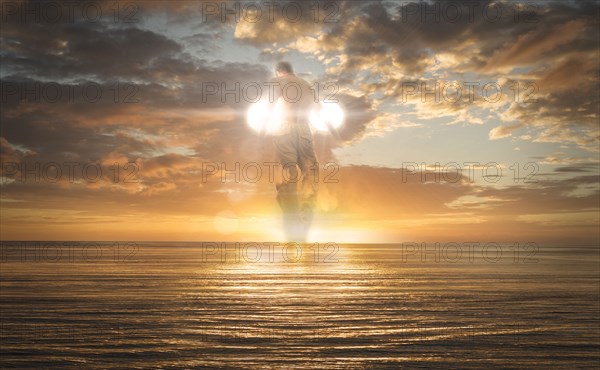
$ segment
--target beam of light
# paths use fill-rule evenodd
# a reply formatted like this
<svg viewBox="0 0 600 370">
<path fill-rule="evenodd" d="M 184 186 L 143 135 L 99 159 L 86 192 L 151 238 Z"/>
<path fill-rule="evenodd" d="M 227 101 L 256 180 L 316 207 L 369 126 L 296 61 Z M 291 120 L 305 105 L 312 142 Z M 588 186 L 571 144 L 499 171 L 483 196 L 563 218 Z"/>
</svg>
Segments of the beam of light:
<svg viewBox="0 0 600 370">
<path fill-rule="evenodd" d="M 259 102 L 251 104 L 247 111 L 246 118 L 248 126 L 253 130 L 260 133 L 271 134 L 276 134 L 282 127 L 287 115 L 283 100 L 279 99 L 273 107 L 267 100 L 260 100 Z M 337 129 L 343 124 L 345 117 L 343 110 L 337 103 L 325 103 L 321 102 L 318 109 L 312 109 L 309 114 L 309 121 L 312 127 L 318 132 L 329 132 L 333 129 Z"/>
<path fill-rule="evenodd" d="M 251 104 L 247 112 L 247 122 L 250 128 L 257 132 L 262 132 L 266 126 L 270 118 L 270 106 L 267 100 L 261 100 L 256 103 Z"/>
<path fill-rule="evenodd" d="M 342 108 L 336 103 L 326 102 L 321 102 L 318 110 L 315 109 L 311 110 L 309 117 L 310 122 L 314 129 L 320 132 L 328 132 L 332 129 L 338 129 L 343 123 L 345 117 Z"/>
<path fill-rule="evenodd" d="M 257 132 L 267 134 L 276 134 L 283 126 L 286 114 L 283 101 L 282 99 L 278 99 L 274 106 L 270 104 L 267 100 L 261 100 L 256 103 L 251 104 L 247 112 L 247 123 L 251 129 Z"/>
</svg>

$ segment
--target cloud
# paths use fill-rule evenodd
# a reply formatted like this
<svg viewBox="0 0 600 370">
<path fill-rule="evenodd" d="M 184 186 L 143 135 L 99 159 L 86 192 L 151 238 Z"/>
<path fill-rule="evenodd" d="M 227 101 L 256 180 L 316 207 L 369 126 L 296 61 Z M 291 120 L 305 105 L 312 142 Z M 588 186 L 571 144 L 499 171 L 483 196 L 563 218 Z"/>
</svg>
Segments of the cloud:
<svg viewBox="0 0 600 370">
<path fill-rule="evenodd" d="M 143 220 L 211 231 L 214 215 L 234 208 L 241 222 L 277 213 L 273 182 L 221 181 L 222 170 L 204 179 L 206 162 L 234 168 L 234 164 L 274 160 L 272 151 L 262 155 L 260 139 L 245 126 L 246 100 L 205 90 L 207 86 L 231 89 L 269 80 L 271 72 L 259 62 L 305 58 L 322 67 L 325 72 L 314 80 L 334 81 L 340 86 L 337 96 L 347 115 L 346 124 L 333 136 L 316 136 L 315 144 L 320 162 L 336 161 L 333 148 L 351 145 L 368 136 L 384 136 L 397 129 L 426 126 L 429 121 L 441 118 L 450 124 L 489 126 L 489 140 L 515 138 L 532 143 L 556 143 L 598 153 L 598 33 L 597 4 L 591 1 L 564 4 L 556 2 L 535 3 L 532 23 L 525 17 L 515 21 L 510 2 L 499 2 L 509 12 L 495 23 L 484 18 L 479 10 L 492 2 L 479 2 L 473 20 L 467 18 L 469 4 L 456 2 L 464 17 L 454 23 L 447 20 L 447 2 L 318 2 L 321 12 L 315 21 L 314 2 L 277 2 L 279 10 L 300 5 L 303 14 L 293 22 L 278 10 L 271 21 L 266 12 L 259 22 L 207 13 L 203 2 L 134 2 L 136 23 L 101 21 L 22 22 L 13 17 L 3 22 L 0 38 L 2 97 L 0 150 L 3 164 L 16 162 L 24 168 L 2 168 L 2 223 L 19 236 L 44 225 L 93 228 L 93 223 L 135 225 Z M 516 226 L 524 235 L 551 235 L 564 226 L 564 235 L 578 233 L 572 215 L 598 209 L 597 160 L 591 156 L 556 153 L 544 156 L 541 163 L 559 166 L 545 180 L 530 186 L 491 187 L 460 180 L 455 183 L 422 183 L 412 178 L 403 183 L 401 170 L 366 166 L 341 168 L 338 183 L 323 185 L 320 202 L 321 211 L 358 223 L 366 221 L 419 230 L 412 235 L 458 230 L 469 235 L 499 235 Z M 530 94 L 530 82 L 538 86 L 531 99 L 506 95 L 498 103 L 486 101 L 479 87 L 471 100 L 464 92 L 460 99 L 422 99 L 421 90 L 403 100 L 406 84 L 435 86 L 436 82 L 449 84 L 466 82 L 495 83 L 508 95 L 519 82 L 522 94 Z M 20 181 L 23 171 L 52 163 L 78 163 L 72 179 L 64 175 L 60 181 L 37 181 L 24 171 L 28 181 Z M 216 59 L 214 52 L 225 39 L 234 46 L 226 60 Z M 100 168 L 102 176 L 91 182 L 82 171 L 83 167 Z M 234 49 L 236 45 L 255 46 L 256 60 Z M 84 89 L 99 89 L 104 94 L 90 103 Z M 62 93 L 56 100 L 39 94 L 45 89 Z M 598 239 L 584 224 L 586 238 Z M 115 162 L 120 176 L 115 181 Z M 519 143 L 522 153 L 530 149 Z M 329 13 L 334 21 L 324 22 Z"/>
<path fill-rule="evenodd" d="M 243 42 L 258 46 L 262 46 L 295 40 L 300 35 L 310 34 L 329 24 L 329 20 L 336 22 L 339 18 L 327 16 L 339 9 L 339 3 L 321 1 L 317 2 L 279 1 L 263 3 L 255 7 L 248 7 L 246 12 L 242 12 L 239 21 L 235 23 L 234 37 Z"/>
<path fill-rule="evenodd" d="M 489 132 L 489 137 L 491 140 L 495 140 L 503 138 L 510 137 L 514 131 L 518 130 L 519 128 L 523 127 L 523 124 L 519 123 L 517 124 L 509 125 L 505 125 L 496 127 Z"/>
<path fill-rule="evenodd" d="M 418 118 L 448 117 L 451 123 L 483 124 L 489 118 L 496 118 L 509 123 L 492 129 L 489 134 L 491 140 L 509 137 L 516 128 L 523 129 L 537 142 L 567 142 L 589 151 L 594 151 L 598 144 L 598 79 L 597 72 L 598 18 L 591 15 L 598 12 L 597 4 L 587 1 L 575 3 L 548 2 L 518 7 L 517 3 L 483 1 L 476 3 L 431 1 L 418 3 L 340 2 L 340 21 L 314 29 L 314 24 L 301 30 L 294 29 L 295 38 L 266 28 L 264 42 L 298 51 L 317 59 L 326 65 L 327 77 L 351 89 L 358 87 L 364 96 L 382 95 L 387 102 L 398 104 L 404 82 L 425 82 L 430 90 L 436 81 L 444 83 L 467 82 L 494 83 L 501 87 L 504 95 L 499 103 L 484 101 L 482 91 L 476 90 L 475 101 L 463 98 L 458 101 L 408 101 Z M 492 16 L 497 8 L 501 8 L 501 15 L 496 19 Z M 257 31 L 253 39 L 260 43 L 262 33 Z M 452 21 L 455 8 L 461 16 Z M 389 116 L 390 112 L 382 112 L 382 117 Z M 516 88 L 521 93 L 515 96 Z"/>
</svg>

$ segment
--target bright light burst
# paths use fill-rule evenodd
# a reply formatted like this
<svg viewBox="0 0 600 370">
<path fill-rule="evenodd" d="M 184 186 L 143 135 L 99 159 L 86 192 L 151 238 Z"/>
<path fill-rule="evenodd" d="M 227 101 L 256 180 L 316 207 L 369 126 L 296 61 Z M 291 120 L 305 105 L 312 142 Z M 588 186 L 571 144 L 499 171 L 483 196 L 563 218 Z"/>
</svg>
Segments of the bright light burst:
<svg viewBox="0 0 600 370">
<path fill-rule="evenodd" d="M 332 129 L 336 129 L 340 127 L 344 120 L 344 113 L 341 107 L 336 103 L 329 102 L 327 103 L 321 102 L 319 110 L 311 110 L 309 118 L 311 124 L 317 131 L 324 132 L 328 132 Z"/>
<path fill-rule="evenodd" d="M 259 101 L 259 102 L 251 104 L 247 112 L 247 123 L 254 131 L 261 132 L 268 121 L 270 117 L 270 109 L 268 101 L 264 100 Z"/>
<path fill-rule="evenodd" d="M 262 100 L 258 102 L 251 104 L 246 114 L 247 123 L 251 129 L 257 132 L 262 132 L 268 134 L 274 134 L 282 128 L 283 121 L 285 120 L 285 112 L 282 100 L 278 100 L 274 106 L 271 106 L 267 100 Z M 343 124 L 345 117 L 343 110 L 337 103 L 325 103 L 321 102 L 318 109 L 311 110 L 309 114 L 309 120 L 312 127 L 318 132 L 328 132 L 333 129 L 337 129 Z"/>
</svg>

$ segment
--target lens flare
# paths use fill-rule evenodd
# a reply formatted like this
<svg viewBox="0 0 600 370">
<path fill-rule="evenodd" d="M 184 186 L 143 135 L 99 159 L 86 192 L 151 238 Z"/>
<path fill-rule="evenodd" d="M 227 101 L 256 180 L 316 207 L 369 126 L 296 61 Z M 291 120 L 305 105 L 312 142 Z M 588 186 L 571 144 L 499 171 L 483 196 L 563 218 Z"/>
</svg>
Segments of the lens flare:
<svg viewBox="0 0 600 370">
<path fill-rule="evenodd" d="M 270 104 L 267 100 L 261 100 L 249 106 L 246 116 L 246 120 L 249 127 L 254 131 L 269 134 L 275 134 L 283 127 L 283 123 L 289 115 L 284 104 L 280 98 L 274 105 Z M 345 117 L 343 110 L 337 103 L 328 103 L 322 102 L 317 109 L 312 109 L 309 114 L 309 122 L 316 131 L 321 132 L 328 132 L 333 129 L 337 129 L 343 124 Z"/>
<path fill-rule="evenodd" d="M 270 117 L 269 104 L 267 100 L 262 100 L 255 103 L 251 104 L 247 112 L 247 122 L 250 128 L 257 132 L 260 132 L 264 130 Z"/>
<path fill-rule="evenodd" d="M 327 132 L 332 129 L 336 129 L 340 127 L 343 123 L 344 119 L 344 113 L 342 109 L 339 104 L 330 102 L 326 103 L 321 101 L 319 110 L 313 110 L 310 112 L 309 119 L 311 124 L 315 130 L 322 132 Z"/>
<path fill-rule="evenodd" d="M 255 131 L 267 134 L 276 134 L 282 127 L 285 113 L 282 101 L 278 100 L 273 107 L 267 100 L 260 100 L 258 103 L 251 104 L 247 112 L 246 118 L 248 126 Z"/>
</svg>

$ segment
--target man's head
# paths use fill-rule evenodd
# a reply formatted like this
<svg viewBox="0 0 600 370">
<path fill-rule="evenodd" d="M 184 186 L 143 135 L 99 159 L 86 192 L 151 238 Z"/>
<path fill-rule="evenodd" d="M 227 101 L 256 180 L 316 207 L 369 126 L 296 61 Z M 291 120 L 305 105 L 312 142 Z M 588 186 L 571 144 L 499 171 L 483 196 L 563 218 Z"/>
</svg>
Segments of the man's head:
<svg viewBox="0 0 600 370">
<path fill-rule="evenodd" d="M 289 62 L 281 61 L 276 64 L 275 68 L 276 74 L 277 76 L 288 75 L 293 75 L 293 69 L 290 63 Z"/>
</svg>

